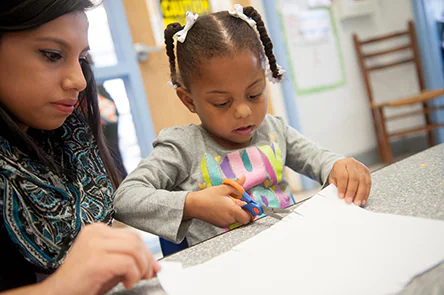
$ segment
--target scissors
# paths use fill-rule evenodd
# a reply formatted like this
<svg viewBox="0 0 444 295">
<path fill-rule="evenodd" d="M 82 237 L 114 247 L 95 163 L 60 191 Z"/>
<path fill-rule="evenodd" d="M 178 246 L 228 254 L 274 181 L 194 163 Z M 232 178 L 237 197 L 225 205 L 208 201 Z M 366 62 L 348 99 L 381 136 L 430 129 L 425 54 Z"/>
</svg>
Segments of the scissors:
<svg viewBox="0 0 444 295">
<path fill-rule="evenodd" d="M 246 203 L 242 203 L 241 208 L 248 212 L 253 218 L 263 214 L 267 214 L 267 215 L 280 220 L 284 218 L 276 213 L 291 213 L 291 211 L 287 209 L 279 208 L 274 208 L 265 206 L 260 204 L 253 199 L 245 190 L 239 183 L 231 179 L 226 179 L 221 183 L 231 186 L 237 190 L 240 194 L 231 194 L 231 197 Z"/>
</svg>

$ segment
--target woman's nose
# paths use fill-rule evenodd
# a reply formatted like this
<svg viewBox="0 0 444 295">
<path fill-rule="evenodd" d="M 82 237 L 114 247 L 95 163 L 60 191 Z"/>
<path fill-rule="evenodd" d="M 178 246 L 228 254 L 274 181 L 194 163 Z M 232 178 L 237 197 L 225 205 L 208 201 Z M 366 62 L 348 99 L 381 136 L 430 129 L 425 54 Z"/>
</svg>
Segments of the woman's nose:
<svg viewBox="0 0 444 295">
<path fill-rule="evenodd" d="M 86 88 L 87 84 L 81 65 L 78 61 L 76 63 L 70 66 L 67 70 L 66 77 L 64 78 L 62 87 L 66 90 L 72 90 L 77 92 L 81 92 L 82 91 Z"/>
</svg>

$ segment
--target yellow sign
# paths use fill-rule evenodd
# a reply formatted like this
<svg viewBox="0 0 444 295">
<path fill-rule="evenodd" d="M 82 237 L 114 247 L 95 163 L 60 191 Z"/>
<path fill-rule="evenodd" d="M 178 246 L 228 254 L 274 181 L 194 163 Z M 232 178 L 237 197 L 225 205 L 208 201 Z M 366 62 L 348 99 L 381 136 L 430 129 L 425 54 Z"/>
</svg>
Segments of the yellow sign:
<svg viewBox="0 0 444 295">
<path fill-rule="evenodd" d="M 186 11 L 189 11 L 195 14 L 203 15 L 211 12 L 209 0 L 160 0 L 160 5 L 162 13 L 164 19 L 164 23 L 165 27 L 171 23 L 178 22 L 182 25 L 185 25 L 185 19 Z"/>
</svg>

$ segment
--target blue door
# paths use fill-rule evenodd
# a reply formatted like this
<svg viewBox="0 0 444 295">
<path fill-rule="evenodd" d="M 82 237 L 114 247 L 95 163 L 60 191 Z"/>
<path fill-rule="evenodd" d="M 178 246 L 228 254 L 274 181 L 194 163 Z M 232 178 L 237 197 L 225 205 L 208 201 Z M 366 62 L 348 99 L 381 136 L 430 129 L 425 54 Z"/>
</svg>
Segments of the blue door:
<svg viewBox="0 0 444 295">
<path fill-rule="evenodd" d="M 420 51 L 425 83 L 428 89 L 444 88 L 444 64 L 442 50 L 443 50 L 440 32 L 440 21 L 442 16 L 444 16 L 444 0 L 411 0 L 414 13 L 416 34 Z M 432 113 L 432 120 L 435 122 L 444 122 L 444 110 L 440 110 Z M 434 130 L 437 143 L 444 143 L 444 127 Z M 444 97 L 432 102 L 432 106 L 444 105 Z"/>
<path fill-rule="evenodd" d="M 118 114 L 118 135 L 120 150 L 126 170 L 129 173 L 137 166 L 141 158 L 148 156 L 152 148 L 151 143 L 155 138 L 155 134 L 137 59 L 127 21 L 124 7 L 121 0 L 103 1 L 103 4 L 87 12 L 89 21 L 89 40 L 91 56 L 94 64 L 93 69 L 97 82 L 102 85 L 114 101 Z M 153 254 L 157 259 L 161 254 L 158 236 L 132 229 L 139 233 L 142 239 Z"/>
<path fill-rule="evenodd" d="M 91 49 L 91 54 L 94 64 L 94 73 L 98 84 L 103 84 L 115 102 L 119 115 L 119 133 L 120 147 L 126 169 L 130 172 L 135 168 L 142 157 L 146 157 L 151 152 L 151 143 L 155 139 L 155 135 L 145 92 L 126 16 L 124 7 L 121 0 L 103 1 L 102 5 L 87 12 L 90 24 L 89 35 L 89 41 Z"/>
</svg>

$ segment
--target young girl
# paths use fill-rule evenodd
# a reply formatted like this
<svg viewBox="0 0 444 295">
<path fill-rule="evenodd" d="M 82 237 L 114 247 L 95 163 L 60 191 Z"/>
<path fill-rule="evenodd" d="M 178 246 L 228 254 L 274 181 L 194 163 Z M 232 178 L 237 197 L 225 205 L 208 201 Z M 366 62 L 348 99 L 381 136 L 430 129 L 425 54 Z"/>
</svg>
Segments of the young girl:
<svg viewBox="0 0 444 295">
<path fill-rule="evenodd" d="M 150 232 L 177 243 L 186 237 L 189 244 L 194 244 L 222 232 L 236 221 L 246 225 L 251 217 L 229 197 L 234 189 L 221 183 L 226 178 L 238 178 L 243 187 L 260 203 L 273 207 L 286 207 L 295 203 L 283 173 L 285 165 L 316 180 L 322 184 L 334 183 L 339 187 L 340 197 L 361 206 L 366 203 L 370 189 L 370 174 L 366 167 L 353 159 L 347 159 L 321 148 L 301 135 L 279 118 L 267 114 L 266 75 L 273 80 L 280 80 L 283 74 L 272 52 L 272 44 L 260 16 L 254 8 L 236 6 L 236 10 L 219 12 L 199 17 L 188 13 L 186 26 L 175 23 L 168 25 L 165 31 L 166 51 L 170 61 L 171 79 L 178 96 L 189 111 L 199 116 L 201 124 L 163 130 L 153 144 L 154 150 L 123 183 L 116 193 L 116 218 L 131 225 Z M 177 36 L 177 63 L 180 71 L 176 71 L 176 58 L 173 36 Z"/>
<path fill-rule="evenodd" d="M 89 0 L 17 0 L 13 1 L 0 1 L 0 237 L 0 292 L 17 287 L 28 286 L 11 291 L 11 294 L 104 294 L 121 280 L 128 288 L 142 278 L 150 278 L 159 268 L 140 239 L 124 229 L 116 230 L 104 224 L 111 224 L 114 212 L 112 194 L 120 181 L 102 136 L 97 101 L 96 85 L 86 57 L 89 48 L 87 36 L 88 22 L 84 10 L 93 6 Z M 36 284 L 54 272 L 40 284 Z"/>
</svg>

